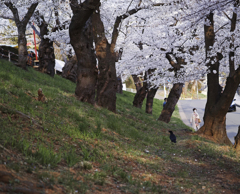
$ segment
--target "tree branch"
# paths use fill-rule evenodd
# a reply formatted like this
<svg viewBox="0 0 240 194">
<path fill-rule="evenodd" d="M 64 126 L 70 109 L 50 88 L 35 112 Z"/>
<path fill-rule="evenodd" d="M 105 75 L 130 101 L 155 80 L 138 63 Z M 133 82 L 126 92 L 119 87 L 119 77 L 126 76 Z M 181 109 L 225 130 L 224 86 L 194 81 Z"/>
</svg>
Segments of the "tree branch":
<svg viewBox="0 0 240 194">
<path fill-rule="evenodd" d="M 118 31 L 119 26 L 122 21 L 123 20 L 130 16 L 131 15 L 135 14 L 136 13 L 140 10 L 144 8 L 145 7 L 140 7 L 142 8 L 137 8 L 130 10 L 124 14 L 120 16 L 117 17 L 115 21 L 114 28 L 112 34 L 111 47 L 111 51 L 115 51 L 114 50 L 116 43 L 119 33 L 119 29 Z"/>
<path fill-rule="evenodd" d="M 15 21 L 15 19 L 11 17 L 4 16 L 0 16 L 0 18 L 7 19 Z"/>
<path fill-rule="evenodd" d="M 38 5 L 38 3 L 33 3 L 35 4 L 32 4 L 28 10 L 27 14 L 25 15 L 23 20 L 22 21 L 24 26 L 26 26 L 28 22 L 33 14 L 35 10 Z"/>
<path fill-rule="evenodd" d="M 224 15 L 231 21 L 232 19 L 227 15 L 225 11 L 223 11 Z"/>
<path fill-rule="evenodd" d="M 16 25 L 19 26 L 20 25 L 20 21 L 18 11 L 16 7 L 15 8 L 11 2 L 6 3 L 8 2 L 4 3 L 8 8 L 12 11 Z"/>
</svg>

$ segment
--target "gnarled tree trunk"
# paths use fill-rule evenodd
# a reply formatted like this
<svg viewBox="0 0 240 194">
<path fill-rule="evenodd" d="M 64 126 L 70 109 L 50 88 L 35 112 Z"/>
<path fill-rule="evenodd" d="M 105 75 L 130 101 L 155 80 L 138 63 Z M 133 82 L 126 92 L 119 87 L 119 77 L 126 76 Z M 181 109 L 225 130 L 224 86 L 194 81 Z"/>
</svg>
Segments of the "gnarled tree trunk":
<svg viewBox="0 0 240 194">
<path fill-rule="evenodd" d="M 208 66 L 209 68 L 209 72 L 207 76 L 208 80 L 208 90 L 207 101 L 205 109 L 204 120 L 204 124 L 197 133 L 202 134 L 213 137 L 217 142 L 232 145 L 227 135 L 226 130 L 226 115 L 230 105 L 233 99 L 238 86 L 240 82 L 240 66 L 236 71 L 231 66 L 234 64 L 230 63 L 230 71 L 229 76 L 227 79 L 226 85 L 223 93 L 221 93 L 221 88 L 219 84 L 219 62 L 222 58 L 222 54 L 218 53 L 217 52 L 217 56 L 213 57 L 211 56 Z M 215 37 L 214 30 L 214 26 L 213 13 L 210 13 L 207 18 L 210 23 L 210 25 L 204 27 L 205 34 L 205 38 L 206 58 L 209 58 L 208 53 L 211 49 L 214 43 Z"/>
<path fill-rule="evenodd" d="M 156 88 L 151 88 L 148 92 L 147 96 L 146 109 L 146 113 L 151 114 L 152 114 L 153 101 L 155 96 L 158 89 L 158 87 Z"/>
<path fill-rule="evenodd" d="M 79 43 L 79 47 L 77 52 L 76 54 L 78 59 L 77 76 L 77 84 L 75 92 L 76 95 L 79 100 L 93 104 L 95 103 L 95 88 L 97 79 L 96 62 L 96 57 L 94 52 L 93 43 L 92 30 L 91 17 L 86 24 L 87 25 L 83 28 L 82 33 L 79 38 L 81 40 L 77 43 Z"/>
<path fill-rule="evenodd" d="M 175 107 L 181 95 L 183 86 L 183 83 L 175 83 L 172 88 L 169 94 L 167 102 L 160 115 L 158 119 L 159 120 L 164 122 L 169 123 L 173 112 L 175 109 Z"/>
<path fill-rule="evenodd" d="M 117 79 L 117 93 L 122 94 L 123 93 L 122 90 L 122 81 L 121 76 L 118 76 Z"/>
<path fill-rule="evenodd" d="M 73 56 L 70 60 L 65 63 L 65 65 L 62 70 L 62 77 L 70 80 L 75 83 L 77 82 L 77 62 L 78 64 L 76 56 L 77 55 Z"/>
<path fill-rule="evenodd" d="M 77 57 L 78 62 L 77 75 L 77 84 L 75 92 L 76 95 L 79 100 L 93 104 L 95 103 L 95 95 L 96 75 L 97 77 L 96 70 L 96 58 L 94 53 L 92 31 L 92 23 L 90 18 L 92 14 L 99 6 L 100 0 L 87 0 L 79 5 L 77 0 L 71 0 L 70 6 L 73 11 L 73 16 L 71 20 L 71 23 L 69 27 L 70 41 L 73 47 Z"/>
<path fill-rule="evenodd" d="M 136 89 L 137 93 L 141 88 L 142 86 L 140 78 L 136 75 L 132 75 L 132 79 L 133 78 Z"/>
<path fill-rule="evenodd" d="M 22 25 L 18 27 L 18 65 L 22 67 L 22 68 L 26 70 L 27 54 L 28 56 L 27 49 L 27 42 L 25 33 L 26 29 L 26 28 L 27 27 Z"/>
<path fill-rule="evenodd" d="M 240 126 L 239 124 L 238 131 L 238 132 L 236 136 L 234 137 L 235 141 L 234 145 L 233 146 L 235 149 L 239 151 L 240 149 Z"/>
<path fill-rule="evenodd" d="M 41 19 L 42 20 L 38 22 L 38 26 L 40 29 L 40 34 L 41 42 L 39 48 L 39 67 L 40 71 L 41 71 L 48 74 L 53 77 L 54 77 L 55 73 L 55 57 L 53 43 L 54 42 L 47 38 L 44 38 L 45 35 L 48 35 L 49 31 L 48 29 L 48 25 L 45 21 L 43 17 L 40 17 Z"/>
<path fill-rule="evenodd" d="M 145 98 L 148 92 L 147 76 L 145 73 L 143 85 L 140 89 L 141 90 L 138 90 L 134 98 L 133 105 L 134 106 L 138 108 L 142 108 L 142 105 Z"/>
<path fill-rule="evenodd" d="M 98 13 L 93 14 L 93 26 L 94 40 L 96 44 L 96 53 L 98 61 L 98 67 L 99 69 L 97 87 L 97 96 L 96 100 L 98 105 L 108 109 L 109 110 L 115 112 L 116 110 L 116 103 L 117 81 L 116 74 L 115 61 L 117 60 L 117 56 L 115 50 L 111 50 L 111 46 L 108 42 L 105 36 L 104 30 L 104 26 L 101 20 L 100 15 L 100 11 L 98 11 Z"/>
<path fill-rule="evenodd" d="M 27 54 L 27 45 L 26 47 L 27 42 L 25 33 L 26 31 L 26 27 L 30 19 L 36 8 L 38 4 L 39 3 L 33 3 L 29 8 L 25 16 L 24 16 L 22 20 L 20 20 L 17 8 L 11 3 L 13 2 L 5 2 L 4 4 L 10 9 L 13 14 L 14 18 L 18 31 L 18 65 L 22 67 L 22 68 L 26 70 Z"/>
<path fill-rule="evenodd" d="M 218 77 L 216 77 L 216 74 L 208 74 L 208 90 L 207 101 L 205 109 L 204 120 L 204 125 L 199 129 L 197 133 L 199 134 L 203 134 L 214 138 L 218 143 L 224 143 L 228 145 L 233 145 L 227 136 L 226 129 L 226 115 L 230 105 L 234 97 L 237 88 L 240 82 L 240 69 L 239 67 L 237 73 L 234 74 L 234 77 L 228 77 L 227 80 L 224 92 L 221 95 L 220 91 L 220 87 L 218 87 Z"/>
</svg>

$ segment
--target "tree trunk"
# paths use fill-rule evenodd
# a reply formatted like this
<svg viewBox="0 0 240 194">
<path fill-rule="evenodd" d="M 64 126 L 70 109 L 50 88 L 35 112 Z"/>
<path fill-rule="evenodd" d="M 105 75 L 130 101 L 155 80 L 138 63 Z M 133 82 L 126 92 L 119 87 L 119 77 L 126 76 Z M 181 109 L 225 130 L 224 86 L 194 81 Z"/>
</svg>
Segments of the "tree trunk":
<svg viewBox="0 0 240 194">
<path fill-rule="evenodd" d="M 187 94 L 189 82 L 185 82 L 183 89 L 183 92 L 184 98 Z"/>
<path fill-rule="evenodd" d="M 133 105 L 134 106 L 138 108 L 142 108 L 142 105 L 145 98 L 148 92 L 148 90 L 147 77 L 145 73 L 143 85 L 140 89 L 141 90 L 138 90 L 134 98 Z"/>
<path fill-rule="evenodd" d="M 70 41 L 73 47 L 77 57 L 78 62 L 77 75 L 77 84 L 75 92 L 76 95 L 79 100 L 93 104 L 95 103 L 95 89 L 97 73 L 96 72 L 96 58 L 94 52 L 93 44 L 93 40 L 91 28 L 92 28 L 92 23 L 90 18 L 95 9 L 98 9 L 100 0 L 91 0 L 93 1 L 87 0 L 79 5 L 77 0 L 72 0 L 70 4 L 71 8 L 73 11 L 73 16 L 69 27 Z M 86 9 L 86 7 L 90 7 L 93 9 Z"/>
<path fill-rule="evenodd" d="M 87 25 L 83 28 L 82 33 L 79 38 L 80 39 L 78 52 L 76 54 L 78 59 L 77 76 L 77 84 L 75 92 L 76 95 L 79 100 L 93 104 L 95 103 L 95 88 L 97 79 L 96 62 L 96 57 L 94 52 L 92 32 L 92 28 L 91 17 L 86 24 Z"/>
<path fill-rule="evenodd" d="M 240 82 L 240 67 L 232 72 L 230 72 L 229 76 L 227 79 L 226 85 L 223 93 L 221 93 L 221 88 L 219 84 L 219 62 L 222 58 L 221 54 L 217 53 L 217 56 L 213 57 L 211 56 L 209 63 L 207 64 L 209 68 L 209 72 L 207 76 L 208 82 L 207 80 L 208 88 L 207 102 L 206 104 L 204 118 L 204 124 L 197 133 L 202 134 L 213 137 L 217 142 L 232 145 L 231 142 L 227 136 L 226 129 L 226 115 L 230 105 L 233 99 L 238 86 Z M 206 58 L 208 58 L 208 51 L 210 51 L 214 43 L 215 36 L 214 32 L 214 28 L 213 13 L 209 13 L 208 19 L 210 22 L 210 26 L 204 26 L 205 36 L 206 54 Z M 231 66 L 229 70 L 231 71 Z"/>
<path fill-rule="evenodd" d="M 40 32 L 41 42 L 39 48 L 39 67 L 40 71 L 41 71 L 48 74 L 53 77 L 54 77 L 55 73 L 55 57 L 53 43 L 54 42 L 47 38 L 44 38 L 45 35 L 48 35 L 49 31 L 48 29 L 48 25 L 45 21 L 43 17 L 40 18 L 43 20 L 38 23 L 38 27 L 40 28 Z"/>
<path fill-rule="evenodd" d="M 214 115 L 215 112 L 214 111 L 211 115 L 207 115 L 204 122 L 204 126 L 196 133 L 201 134 L 202 134 L 213 137 L 213 139 L 217 141 L 217 142 L 221 144 L 224 143 L 230 145 L 232 145 L 231 142 L 227 136 L 226 129 L 226 116 L 224 116 L 224 118 L 220 115 Z M 205 115 L 211 113 L 207 112 L 209 113 L 205 113 Z"/>
<path fill-rule="evenodd" d="M 116 76 L 115 61 L 115 53 L 111 53 L 110 50 L 110 45 L 103 41 L 103 44 L 97 44 L 96 50 L 98 58 L 99 64 L 99 70 L 97 88 L 97 104 L 113 112 L 117 111 L 116 110 L 116 102 L 117 82 Z M 101 51 L 105 47 L 106 51 Z M 104 56 L 101 55 L 103 54 Z M 103 58 L 100 57 L 102 56 Z"/>
<path fill-rule="evenodd" d="M 77 60 L 76 55 L 75 56 L 70 59 L 70 60 L 65 63 L 65 65 L 62 70 L 62 77 L 70 80 L 75 83 L 77 82 L 77 62 L 78 64 Z"/>
<path fill-rule="evenodd" d="M 38 4 L 39 3 L 34 3 L 29 7 L 27 12 L 23 18 L 24 19 L 20 20 L 17 8 L 14 6 L 12 2 L 5 2 L 4 4 L 10 9 L 13 14 L 14 18 L 18 31 L 18 65 L 22 67 L 22 68 L 26 70 L 27 54 L 27 45 L 26 47 L 27 42 L 25 33 L 26 29 L 26 27 L 30 19 L 36 8 Z"/>
<path fill-rule="evenodd" d="M 148 92 L 147 96 L 146 109 L 146 113 L 151 114 L 152 114 L 153 101 L 156 93 L 158 89 L 158 87 L 156 88 L 151 88 Z"/>
<path fill-rule="evenodd" d="M 96 100 L 98 105 L 108 109 L 109 110 L 113 112 L 117 111 L 116 110 L 116 103 L 117 81 L 116 74 L 115 61 L 118 59 L 114 50 L 111 50 L 111 46 L 108 42 L 105 36 L 104 27 L 100 17 L 100 11 L 98 11 L 98 13 L 93 14 L 93 27 L 94 39 L 96 46 L 96 53 L 98 61 L 98 65 L 99 71 L 98 75 L 97 92 L 97 98 Z"/>
<path fill-rule="evenodd" d="M 225 124 L 226 116 L 227 112 L 236 92 L 238 86 L 240 82 L 240 69 L 239 67 L 237 73 L 234 74 L 234 77 L 228 77 L 227 80 L 224 92 L 223 93 L 219 93 L 220 89 L 217 85 L 218 80 L 216 79 L 217 78 L 213 79 L 213 75 L 208 74 L 208 88 L 207 103 L 205 109 L 204 120 L 204 124 L 197 133 L 202 134 L 213 137 L 218 143 L 224 143 L 228 145 L 233 145 L 227 136 L 226 129 L 226 122 Z M 216 89 L 217 88 L 218 89 L 214 90 L 214 85 Z"/>
<path fill-rule="evenodd" d="M 123 93 L 122 90 L 122 81 L 121 76 L 118 76 L 117 79 L 117 93 L 122 94 Z"/>
<path fill-rule="evenodd" d="M 172 88 L 168 97 L 167 103 L 166 104 L 161 113 L 158 119 L 159 120 L 164 122 L 169 123 L 173 112 L 175 109 L 175 107 L 181 95 L 183 86 L 183 83 L 175 83 Z"/>
<path fill-rule="evenodd" d="M 27 56 L 28 55 L 27 50 L 27 42 L 25 33 L 26 29 L 24 26 L 20 26 L 19 28 L 18 26 L 18 65 L 22 67 L 22 68 L 26 70 Z"/>
<path fill-rule="evenodd" d="M 132 75 L 132 79 L 133 78 L 136 89 L 137 93 L 141 88 L 142 86 L 140 78 L 136 75 Z"/>
<path fill-rule="evenodd" d="M 235 142 L 233 146 L 236 150 L 240 150 L 240 126 L 239 124 L 238 131 L 238 132 L 236 136 L 234 137 L 235 141 Z"/>
</svg>

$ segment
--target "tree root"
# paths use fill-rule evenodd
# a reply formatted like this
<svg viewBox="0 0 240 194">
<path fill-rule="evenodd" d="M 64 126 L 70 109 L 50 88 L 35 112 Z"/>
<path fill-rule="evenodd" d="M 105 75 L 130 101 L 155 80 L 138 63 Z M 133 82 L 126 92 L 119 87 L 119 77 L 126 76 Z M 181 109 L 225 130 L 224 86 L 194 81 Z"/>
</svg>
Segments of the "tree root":
<svg viewBox="0 0 240 194">
<path fill-rule="evenodd" d="M 44 190 L 38 191 L 34 189 L 30 189 L 18 187 L 8 186 L 2 186 L 4 187 L 0 187 L 0 191 L 5 192 L 15 193 L 30 194 L 42 194 L 46 192 Z"/>
<path fill-rule="evenodd" d="M 31 120 L 34 124 L 41 128 L 44 128 L 42 126 L 38 124 L 38 121 L 27 115 L 21 112 L 11 108 L 7 107 L 6 105 L 0 104 L 1 105 L 0 108 L 1 111 L 1 106 L 4 107 L 4 108 L 9 110 L 14 113 L 17 113 L 26 118 Z"/>
<path fill-rule="evenodd" d="M 235 150 L 240 150 L 240 124 L 238 128 L 238 133 L 237 134 L 234 138 L 235 142 L 233 146 L 233 148 L 237 149 Z"/>
<path fill-rule="evenodd" d="M 7 152 L 7 153 L 12 154 L 10 151 L 0 144 L 0 148 L 1 148 Z"/>
</svg>

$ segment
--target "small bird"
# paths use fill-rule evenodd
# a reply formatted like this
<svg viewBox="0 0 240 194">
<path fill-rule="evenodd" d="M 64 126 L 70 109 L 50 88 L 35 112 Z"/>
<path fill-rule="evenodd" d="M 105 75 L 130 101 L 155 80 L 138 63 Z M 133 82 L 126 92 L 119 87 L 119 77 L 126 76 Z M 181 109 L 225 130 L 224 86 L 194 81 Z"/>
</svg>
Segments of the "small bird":
<svg viewBox="0 0 240 194">
<path fill-rule="evenodd" d="M 170 135 L 170 138 L 171 142 L 172 142 L 176 143 L 176 136 L 174 135 L 172 131 L 169 131 Z"/>
</svg>

